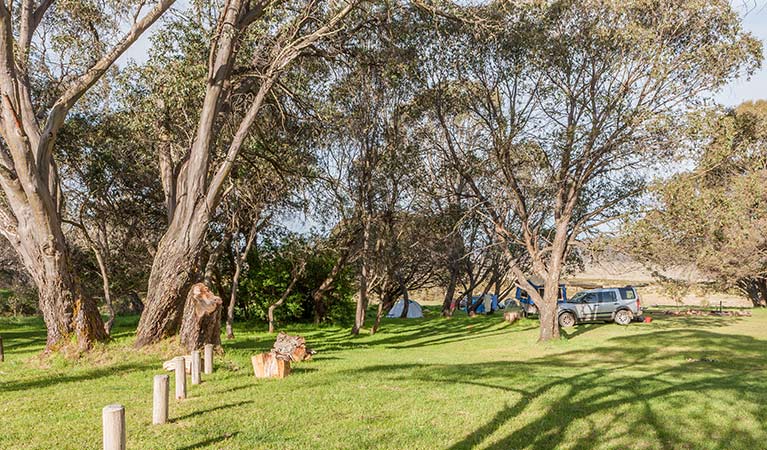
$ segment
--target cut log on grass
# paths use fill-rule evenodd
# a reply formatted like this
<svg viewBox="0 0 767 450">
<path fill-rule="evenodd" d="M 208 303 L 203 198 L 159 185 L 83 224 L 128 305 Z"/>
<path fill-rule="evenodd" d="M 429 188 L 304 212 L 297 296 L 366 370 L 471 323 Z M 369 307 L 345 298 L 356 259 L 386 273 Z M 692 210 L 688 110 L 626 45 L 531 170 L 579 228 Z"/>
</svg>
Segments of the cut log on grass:
<svg viewBox="0 0 767 450">
<path fill-rule="evenodd" d="M 180 333 L 181 345 L 189 351 L 201 348 L 208 343 L 220 346 L 220 328 L 222 299 L 211 292 L 203 283 L 197 283 L 190 288 L 185 305 Z"/>
<path fill-rule="evenodd" d="M 507 323 L 512 324 L 519 320 L 520 316 L 519 312 L 515 311 L 508 311 L 504 313 L 504 321 L 509 322 Z"/>
<path fill-rule="evenodd" d="M 278 357 L 275 353 L 270 352 L 253 355 L 252 360 L 255 378 L 283 378 L 290 374 L 290 361 Z"/>
<path fill-rule="evenodd" d="M 300 336 L 293 336 L 281 332 L 278 335 L 271 352 L 276 354 L 278 358 L 293 361 L 300 361 L 309 360 L 316 352 L 306 347 L 305 339 Z"/>
</svg>

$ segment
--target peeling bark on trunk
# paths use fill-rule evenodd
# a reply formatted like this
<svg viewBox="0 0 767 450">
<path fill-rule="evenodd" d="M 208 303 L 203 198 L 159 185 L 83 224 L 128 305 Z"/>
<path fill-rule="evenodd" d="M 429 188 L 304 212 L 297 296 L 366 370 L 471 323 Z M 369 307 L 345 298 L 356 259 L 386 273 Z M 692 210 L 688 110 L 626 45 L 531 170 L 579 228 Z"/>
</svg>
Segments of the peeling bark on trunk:
<svg viewBox="0 0 767 450">
<path fill-rule="evenodd" d="M 58 231 L 59 240 L 55 239 L 52 234 L 47 234 L 49 238 L 46 243 L 38 244 L 36 237 L 40 235 L 39 230 L 19 228 L 19 235 L 26 238 L 13 244 L 24 266 L 32 276 L 39 294 L 39 306 L 47 328 L 46 352 L 54 351 L 64 344 L 71 337 L 76 337 L 78 350 L 83 351 L 91 348 L 94 342 L 106 340 L 108 337 L 101 317 L 93 299 L 84 296 L 77 283 L 69 259 L 69 253 L 59 226 Z"/>
<path fill-rule="evenodd" d="M 29 73 L 29 50 L 43 17 L 54 2 L 41 2 L 37 8 L 32 9 L 33 2 L 23 2 L 22 13 L 17 15 L 9 9 L 4 2 L 0 3 L 0 133 L 4 142 L 0 154 L 0 185 L 5 200 L 0 207 L 0 233 L 10 241 L 38 288 L 40 306 L 48 332 L 46 350 L 50 351 L 62 345 L 72 336 L 76 337 L 79 350 L 88 349 L 94 341 L 108 339 L 104 324 L 93 300 L 83 296 L 75 277 L 62 227 L 63 200 L 54 155 L 57 134 L 65 122 L 68 113 L 78 101 L 109 69 L 116 60 L 173 4 L 174 0 L 162 0 L 142 16 L 137 10 L 134 22 L 111 47 L 98 54 L 94 63 L 79 75 L 68 80 L 59 97 L 50 102 L 51 107 L 41 111 L 35 108 Z"/>
<path fill-rule="evenodd" d="M 222 300 L 216 296 L 202 283 L 197 283 L 191 287 L 186 301 L 180 335 L 181 345 L 188 351 L 196 350 L 203 348 L 205 344 L 212 344 L 217 347 L 221 347 L 220 334 L 221 311 Z"/>
<path fill-rule="evenodd" d="M 201 227 L 189 225 L 187 233 L 177 233 L 169 231 L 160 242 L 149 280 L 149 285 L 144 309 L 138 326 L 136 344 L 139 347 L 157 342 L 162 339 L 175 335 L 180 327 L 186 296 L 194 279 L 195 261 L 201 249 L 203 237 Z M 180 237 L 181 241 L 175 241 L 176 236 Z"/>
</svg>

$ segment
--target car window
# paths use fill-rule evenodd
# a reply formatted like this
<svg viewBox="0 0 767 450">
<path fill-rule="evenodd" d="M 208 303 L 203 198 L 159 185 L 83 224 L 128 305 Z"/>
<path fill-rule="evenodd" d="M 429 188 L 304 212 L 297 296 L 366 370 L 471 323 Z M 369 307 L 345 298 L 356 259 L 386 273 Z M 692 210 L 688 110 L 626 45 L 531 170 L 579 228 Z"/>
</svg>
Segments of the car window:
<svg viewBox="0 0 767 450">
<path fill-rule="evenodd" d="M 619 291 L 622 299 L 627 300 L 632 300 L 636 298 L 636 294 L 633 288 L 631 287 L 627 287 L 623 288 L 619 288 Z"/>
<path fill-rule="evenodd" d="M 609 290 L 611 291 L 603 291 L 599 292 L 599 301 L 602 303 L 612 303 L 617 301 L 617 297 L 615 291 Z"/>
<path fill-rule="evenodd" d="M 598 293 L 590 292 L 583 295 L 581 302 L 584 303 L 597 303 L 599 298 L 597 294 Z"/>
</svg>

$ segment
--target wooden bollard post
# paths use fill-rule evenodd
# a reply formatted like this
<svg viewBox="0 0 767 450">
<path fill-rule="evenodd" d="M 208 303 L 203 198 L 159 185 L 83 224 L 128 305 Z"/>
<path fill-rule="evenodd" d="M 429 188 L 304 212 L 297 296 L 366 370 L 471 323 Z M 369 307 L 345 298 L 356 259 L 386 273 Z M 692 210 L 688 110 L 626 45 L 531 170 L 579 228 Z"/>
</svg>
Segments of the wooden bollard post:
<svg viewBox="0 0 767 450">
<path fill-rule="evenodd" d="M 191 354 L 192 361 L 191 362 L 191 379 L 193 385 L 199 385 L 201 381 L 201 356 L 199 350 L 193 350 Z"/>
<path fill-rule="evenodd" d="M 185 362 L 184 357 L 175 357 L 175 398 L 178 400 L 186 398 L 186 377 Z"/>
<path fill-rule="evenodd" d="M 154 375 L 153 404 L 153 424 L 163 424 L 167 422 L 168 418 L 169 383 L 169 375 Z"/>
<path fill-rule="evenodd" d="M 212 374 L 213 370 L 213 351 L 214 347 L 213 344 L 205 344 L 204 349 L 204 374 Z"/>
<path fill-rule="evenodd" d="M 0 362 L 4 362 L 4 352 L 3 345 L 2 336 L 0 336 Z"/>
<path fill-rule="evenodd" d="M 126 444 L 125 410 L 123 406 L 118 404 L 114 404 L 104 407 L 102 411 L 103 433 L 103 450 L 125 450 Z"/>
</svg>

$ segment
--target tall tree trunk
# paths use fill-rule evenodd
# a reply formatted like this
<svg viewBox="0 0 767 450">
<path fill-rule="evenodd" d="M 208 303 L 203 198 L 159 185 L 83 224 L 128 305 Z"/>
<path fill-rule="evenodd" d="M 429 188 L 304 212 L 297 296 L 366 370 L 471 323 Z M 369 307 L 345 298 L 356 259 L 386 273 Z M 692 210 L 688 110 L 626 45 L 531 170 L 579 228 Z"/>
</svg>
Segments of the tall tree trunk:
<svg viewBox="0 0 767 450">
<path fill-rule="evenodd" d="M 363 233 L 362 266 L 360 274 L 359 289 L 359 294 L 356 305 L 355 318 L 355 322 L 352 331 L 352 335 L 358 335 L 365 322 L 365 318 L 369 300 L 368 295 L 369 269 L 369 252 L 370 230 L 370 218 L 366 217 Z"/>
<path fill-rule="evenodd" d="M 105 330 L 108 335 L 111 335 L 111 330 L 115 320 L 115 311 L 111 299 L 109 278 L 105 260 L 101 255 L 100 251 L 94 247 L 93 250 L 97 260 L 102 280 L 102 285 L 105 304 L 107 308 L 109 317 L 107 321 L 104 325 Z"/>
<path fill-rule="evenodd" d="M 451 268 L 449 276 L 450 276 L 446 289 L 441 312 L 442 317 L 451 317 L 453 313 L 453 308 L 452 308 L 454 299 L 457 281 L 457 272 Z"/>
<path fill-rule="evenodd" d="M 241 258 L 237 257 L 234 260 L 235 266 L 235 270 L 232 278 L 230 300 L 227 308 L 226 325 L 226 335 L 227 339 L 234 339 L 233 326 L 234 314 L 240 277 L 242 266 Z"/>
<path fill-rule="evenodd" d="M 409 309 L 409 296 L 408 289 L 403 285 L 402 284 L 401 288 L 403 299 L 403 309 L 400 315 L 401 320 L 402 319 L 407 318 L 407 316 Z"/>
<path fill-rule="evenodd" d="M 370 330 L 370 334 L 373 335 L 380 329 L 380 324 L 383 316 L 387 314 L 395 304 L 396 295 L 394 294 L 388 293 L 383 295 L 380 299 L 375 320 L 373 325 Z"/>
<path fill-rule="evenodd" d="M 182 220 L 177 211 L 174 222 L 161 240 L 155 257 L 150 275 L 145 307 L 138 325 L 136 345 L 138 347 L 154 343 L 162 339 L 176 334 L 180 327 L 185 300 L 190 287 L 194 281 L 196 259 L 201 251 L 207 219 L 203 220 L 187 221 Z"/>
<path fill-rule="evenodd" d="M 3 141 L 0 187 L 5 195 L 0 209 L 0 233 L 10 241 L 38 288 L 40 306 L 48 332 L 46 349 L 50 351 L 65 342 L 70 336 L 75 335 L 80 349 L 88 349 L 94 341 L 108 339 L 100 314 L 93 300 L 84 296 L 77 284 L 61 226 L 63 202 L 54 153 L 57 134 L 65 122 L 68 113 L 78 101 L 109 69 L 114 62 L 173 4 L 174 0 L 161 0 L 144 15 L 136 19 L 112 47 L 98 53 L 93 64 L 78 76 L 69 80 L 59 97 L 50 102 L 52 106 L 45 111 L 37 111 L 34 106 L 29 71 L 29 49 L 42 18 L 54 2 L 48 1 L 33 9 L 34 2 L 23 2 L 22 13 L 17 15 L 7 7 L 5 2 L 0 2 L 0 131 Z"/>
<path fill-rule="evenodd" d="M 227 308 L 226 329 L 227 339 L 234 339 L 233 328 L 234 315 L 236 303 L 239 284 L 239 280 L 243 266 L 246 262 L 249 253 L 258 231 L 266 225 L 268 219 L 262 220 L 253 220 L 248 234 L 246 238 L 246 244 L 244 249 L 240 252 L 239 243 L 236 243 L 236 252 L 234 260 L 235 269 L 232 280 L 231 286 L 230 301 Z M 256 217 L 260 216 L 260 210 Z"/>
</svg>

